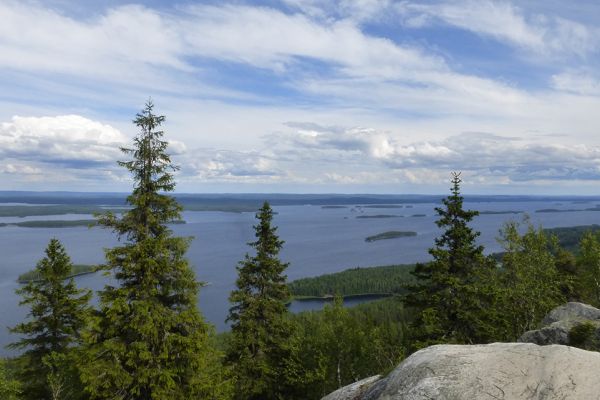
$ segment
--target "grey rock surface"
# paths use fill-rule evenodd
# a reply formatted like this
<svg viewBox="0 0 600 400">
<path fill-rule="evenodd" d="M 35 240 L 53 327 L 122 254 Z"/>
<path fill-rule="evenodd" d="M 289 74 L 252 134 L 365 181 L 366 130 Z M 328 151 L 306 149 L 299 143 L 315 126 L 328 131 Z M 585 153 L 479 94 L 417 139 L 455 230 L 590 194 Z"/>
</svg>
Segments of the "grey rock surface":
<svg viewBox="0 0 600 400">
<path fill-rule="evenodd" d="M 331 393 L 321 400 L 338 400 L 359 399 L 372 384 L 377 381 L 382 377 L 379 375 L 369 377 L 349 385 L 343 387 Z"/>
<path fill-rule="evenodd" d="M 548 325 L 560 321 L 569 321 L 592 320 L 600 321 L 600 310 L 592 306 L 583 303 L 575 302 L 569 302 L 554 309 L 548 313 L 542 321 L 542 325 Z"/>
<path fill-rule="evenodd" d="M 475 399 L 487 400 L 497 399 L 576 400 L 600 400 L 600 353 L 587 351 L 571 347 L 558 345 L 540 346 L 530 343 L 496 343 L 487 345 L 439 345 L 429 347 L 413 354 L 402 363 L 384 379 L 376 380 L 364 391 L 349 392 L 348 396 L 343 397 L 343 390 L 337 392 L 338 397 L 326 397 L 327 400 L 416 400 L 434 399 L 438 400 Z"/>
<path fill-rule="evenodd" d="M 589 305 L 575 302 L 569 302 L 554 309 L 547 314 L 542 322 L 543 326 L 539 329 L 526 332 L 517 340 L 520 342 L 535 343 L 540 345 L 557 344 L 570 345 L 569 340 L 568 333 L 574 326 L 585 322 L 588 322 L 598 326 L 598 331 L 597 335 L 600 334 L 600 310 Z"/>
</svg>

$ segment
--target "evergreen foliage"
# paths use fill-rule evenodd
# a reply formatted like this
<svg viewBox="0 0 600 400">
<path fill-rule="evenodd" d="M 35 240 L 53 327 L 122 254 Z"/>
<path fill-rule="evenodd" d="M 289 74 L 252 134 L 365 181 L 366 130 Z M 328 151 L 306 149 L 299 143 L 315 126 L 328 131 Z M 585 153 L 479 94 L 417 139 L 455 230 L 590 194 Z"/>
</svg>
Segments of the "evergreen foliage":
<svg viewBox="0 0 600 400">
<path fill-rule="evenodd" d="M 0 359 L 0 399 L 7 400 L 17 400 L 20 398 L 21 390 L 21 386 L 19 381 L 14 377 L 13 377 L 11 372 L 7 366 L 7 362 Z"/>
<path fill-rule="evenodd" d="M 561 277 L 557 268 L 555 256 L 552 250 L 555 245 L 555 240 L 549 238 L 541 228 L 536 229 L 529 223 L 526 231 L 522 236 L 519 232 L 519 224 L 515 222 L 508 222 L 502 231 L 500 240 L 505 250 L 502 260 L 502 272 L 496 285 L 501 294 L 502 301 L 494 308 L 504 310 L 502 317 L 497 324 L 506 324 L 506 331 L 500 339 L 512 341 L 517 339 L 521 334 L 529 330 L 536 329 L 539 322 L 550 310 L 564 302 L 565 298 L 561 286 Z"/>
<path fill-rule="evenodd" d="M 588 231 L 581 239 L 579 247 L 580 251 L 576 261 L 579 272 L 579 276 L 576 282 L 577 291 L 581 297 L 582 301 L 586 302 L 596 307 L 600 307 L 600 233 Z"/>
<path fill-rule="evenodd" d="M 162 131 L 157 130 L 166 117 L 153 114 L 153 104 L 149 102 L 133 122 L 142 130 L 135 139 L 133 148 L 121 149 L 131 160 L 118 163 L 133 175 L 134 189 L 126 202 L 132 207 L 119 219 L 111 213 L 98 217 L 99 224 L 112 229 L 124 244 L 106 251 L 106 270 L 114 274 L 119 286 L 107 286 L 99 293 L 100 305 L 98 316 L 86 336 L 87 346 L 84 356 L 82 378 L 92 399 L 164 399 L 219 398 L 226 385 L 222 387 L 218 356 L 208 345 L 209 328 L 196 307 L 199 286 L 185 256 L 190 239 L 173 236 L 167 225 L 170 221 L 179 220 L 181 208 L 174 198 L 164 193 L 174 190 L 175 185 L 172 173 L 177 168 L 172 165 Z"/>
<path fill-rule="evenodd" d="M 52 355 L 66 357 L 72 350 L 72 346 L 78 343 L 80 331 L 84 326 L 89 309 L 88 304 L 91 292 L 77 289 L 73 279 L 65 281 L 72 269 L 72 264 L 62 244 L 56 239 L 52 239 L 45 250 L 46 256 L 36 265 L 35 272 L 40 279 L 29 283 L 16 291 L 24 298 L 20 304 L 30 306 L 29 320 L 15 326 L 10 332 L 24 336 L 19 340 L 8 347 L 25 350 L 20 361 L 19 377 L 23 384 L 23 396 L 27 399 L 50 399 L 51 395 L 48 386 L 48 379 L 54 367 Z M 69 385 L 77 385 L 77 371 L 69 375 Z"/>
<path fill-rule="evenodd" d="M 295 296 L 312 296 L 317 297 L 330 296 L 337 294 L 343 296 L 347 296 L 367 294 L 381 294 L 402 293 L 408 283 L 413 281 L 413 277 L 411 273 L 415 265 L 392 265 L 388 266 L 383 266 L 362 268 L 358 267 L 331 274 L 326 274 L 315 277 L 305 278 L 292 281 L 288 285 L 291 294 Z"/>
<path fill-rule="evenodd" d="M 397 298 L 388 298 L 349 308 L 344 307 L 341 297 L 337 297 L 321 311 L 304 312 L 293 316 L 294 326 L 294 333 L 291 340 L 294 349 L 292 359 L 295 363 L 288 363 L 289 367 L 293 370 L 295 365 L 299 366 L 296 374 L 291 374 L 295 379 L 294 386 L 299 396 L 288 398 L 309 399 L 318 399 L 340 387 L 364 378 L 378 374 L 385 374 L 395 367 L 404 357 L 406 345 L 405 338 L 406 325 L 409 317 Z"/>
<path fill-rule="evenodd" d="M 439 217 L 435 224 L 445 230 L 435 241 L 435 246 L 428 251 L 434 260 L 425 264 L 417 264 L 413 273 L 418 283 L 408 286 L 409 292 L 406 297 L 406 304 L 417 309 L 419 313 L 412 327 L 413 339 L 417 348 L 436 343 L 468 343 L 486 341 L 488 327 L 482 319 L 486 306 L 485 302 L 487 295 L 479 284 L 482 274 L 492 269 L 494 265 L 491 260 L 483 255 L 483 247 L 475 243 L 479 233 L 471 229 L 468 224 L 479 212 L 463 209 L 463 198 L 460 194 L 460 173 L 452 173 L 451 195 L 442 200 L 443 206 L 435 209 Z"/>
<path fill-rule="evenodd" d="M 291 334 L 291 326 L 287 317 L 287 309 L 285 303 L 289 297 L 284 271 L 288 265 L 279 260 L 278 255 L 284 242 L 278 238 L 276 232 L 277 228 L 272 225 L 273 211 L 266 201 L 256 215 L 259 222 L 254 228 L 256 240 L 247 244 L 255 249 L 256 255 L 247 255 L 238 267 L 237 289 L 232 292 L 229 299 L 232 304 L 228 318 L 231 323 L 231 341 L 227 357 L 234 366 L 236 380 L 235 387 L 236 399 L 283 399 L 288 398 L 284 365 L 290 354 L 289 341 Z"/>
</svg>

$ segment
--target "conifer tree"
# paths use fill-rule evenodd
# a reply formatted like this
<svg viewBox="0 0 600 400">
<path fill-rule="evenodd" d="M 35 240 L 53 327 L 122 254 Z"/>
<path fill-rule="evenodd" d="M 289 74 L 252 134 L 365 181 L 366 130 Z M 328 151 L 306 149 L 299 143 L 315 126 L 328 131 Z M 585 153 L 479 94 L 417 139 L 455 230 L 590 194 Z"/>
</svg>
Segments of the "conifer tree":
<svg viewBox="0 0 600 400">
<path fill-rule="evenodd" d="M 236 378 L 236 398 L 248 400 L 253 399 L 286 399 L 285 361 L 289 355 L 288 341 L 291 335 L 291 324 L 286 317 L 287 311 L 285 303 L 289 298 L 284 271 L 288 264 L 280 262 L 278 255 L 284 242 L 278 238 L 276 232 L 277 228 L 271 225 L 274 212 L 266 201 L 255 217 L 260 221 L 255 227 L 256 241 L 247 243 L 257 251 L 254 256 L 247 255 L 238 267 L 237 289 L 230 294 L 231 307 L 228 319 L 232 323 L 231 330 L 232 335 L 228 353 L 228 360 L 233 364 Z"/>
<path fill-rule="evenodd" d="M 73 279 L 66 280 L 72 270 L 72 264 L 62 244 L 56 239 L 51 239 L 45 251 L 46 255 L 36 266 L 37 279 L 31 281 L 17 291 L 23 298 L 20 304 L 30 306 L 29 320 L 12 328 L 11 332 L 23 335 L 21 339 L 8 347 L 26 350 L 21 357 L 20 379 L 22 383 L 23 397 L 27 399 L 50 399 L 51 395 L 48 382 L 53 366 L 51 360 L 54 355 L 61 355 L 64 359 L 74 344 L 79 343 L 79 334 L 85 323 L 89 310 L 88 302 L 92 294 L 88 291 L 77 289 Z M 76 385 L 71 375 L 70 384 Z"/>
<path fill-rule="evenodd" d="M 142 130 L 135 139 L 133 148 L 122 148 L 125 154 L 133 158 L 129 161 L 118 162 L 133 175 L 134 189 L 127 201 L 132 208 L 119 218 L 109 213 L 99 218 L 99 224 L 114 230 L 123 244 L 106 251 L 106 269 L 113 274 L 120 286 L 107 286 L 100 293 L 100 311 L 94 326 L 87 335 L 87 348 L 82 377 L 92 398 L 101 399 L 207 399 L 219 397 L 218 360 L 208 344 L 208 328 L 196 306 L 199 286 L 185 256 L 190 239 L 173 236 L 166 223 L 180 219 L 181 206 L 165 192 L 173 191 L 175 186 L 172 173 L 175 169 L 167 152 L 168 142 L 162 139 L 163 132 L 158 130 L 166 117 L 153 114 L 153 104 L 149 102 L 133 122 Z"/>
<path fill-rule="evenodd" d="M 485 341 L 487 328 L 483 316 L 485 306 L 484 293 L 478 285 L 481 274 L 494 267 L 492 261 L 483 255 L 483 247 L 475 243 L 479 234 L 467 225 L 479 212 L 463 209 L 463 198 L 460 193 L 461 173 L 452 173 L 452 181 L 451 194 L 442 201 L 443 206 L 435 209 L 439 218 L 435 223 L 445 231 L 435 241 L 435 246 L 428 251 L 433 258 L 431 262 L 417 265 L 413 273 L 417 279 L 417 283 L 409 287 L 409 292 L 406 298 L 406 304 L 418 309 L 418 315 L 413 325 L 413 338 L 416 348 L 435 343 L 468 343 Z"/>
</svg>

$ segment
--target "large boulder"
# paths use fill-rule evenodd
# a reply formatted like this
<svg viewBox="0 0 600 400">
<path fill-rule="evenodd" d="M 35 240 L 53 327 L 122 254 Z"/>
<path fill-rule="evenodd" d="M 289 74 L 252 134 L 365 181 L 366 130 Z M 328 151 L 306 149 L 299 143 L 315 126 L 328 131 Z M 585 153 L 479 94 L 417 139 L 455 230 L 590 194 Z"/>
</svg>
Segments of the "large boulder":
<svg viewBox="0 0 600 400">
<path fill-rule="evenodd" d="M 377 375 L 375 376 L 369 377 L 351 384 L 343 387 L 331 393 L 321 400 L 339 400 L 356 399 L 360 399 L 365 393 L 372 384 L 381 379 L 381 375 Z"/>
<path fill-rule="evenodd" d="M 525 332 L 518 340 L 520 342 L 535 343 L 540 345 L 555 344 L 559 344 L 570 345 L 569 332 L 575 326 L 585 323 L 591 324 L 596 327 L 596 336 L 600 336 L 600 310 L 589 305 L 575 302 L 569 302 L 550 311 L 542 321 L 540 329 Z"/>
<path fill-rule="evenodd" d="M 336 392 L 336 397 L 324 397 L 328 400 L 408 400 L 505 399 L 535 399 L 540 400 L 563 399 L 600 399 L 600 353 L 559 345 L 540 346 L 530 343 L 496 343 L 485 345 L 442 345 L 432 346 L 417 352 L 406 359 L 384 379 L 372 379 L 370 384 L 361 384 L 359 391 L 349 391 L 346 397 L 342 396 L 343 390 Z"/>
</svg>

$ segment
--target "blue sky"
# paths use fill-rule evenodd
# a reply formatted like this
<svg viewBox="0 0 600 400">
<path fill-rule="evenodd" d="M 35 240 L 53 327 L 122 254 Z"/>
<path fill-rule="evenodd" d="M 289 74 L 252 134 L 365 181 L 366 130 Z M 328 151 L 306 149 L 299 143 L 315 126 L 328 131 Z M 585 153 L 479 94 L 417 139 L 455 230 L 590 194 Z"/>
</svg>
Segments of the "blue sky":
<svg viewBox="0 0 600 400">
<path fill-rule="evenodd" d="M 245 192 L 446 193 L 450 171 L 463 170 L 465 192 L 488 194 L 598 194 L 600 186 L 600 3 L 593 1 L 493 1 L 291 0 L 184 2 L 154 0 L 131 3 L 112 0 L 89 2 L 59 0 L 41 1 L 3 0 L 0 9 L 0 190 L 42 190 L 127 191 L 132 186 L 126 173 L 116 166 L 120 147 L 138 133 L 130 121 L 150 96 L 167 121 L 164 127 L 174 160 L 182 167 L 177 177 L 179 192 Z"/>
</svg>

